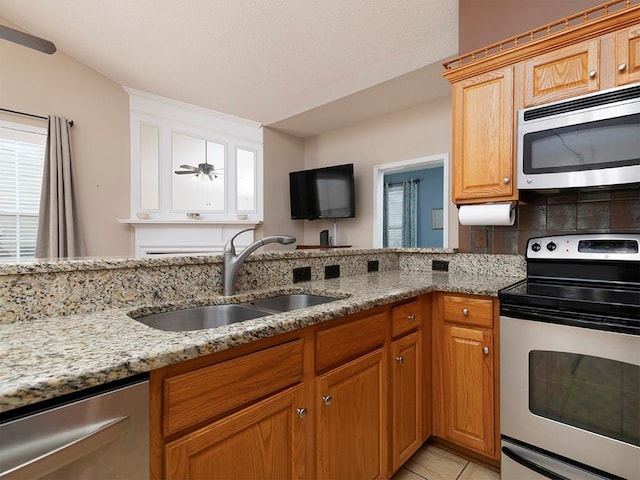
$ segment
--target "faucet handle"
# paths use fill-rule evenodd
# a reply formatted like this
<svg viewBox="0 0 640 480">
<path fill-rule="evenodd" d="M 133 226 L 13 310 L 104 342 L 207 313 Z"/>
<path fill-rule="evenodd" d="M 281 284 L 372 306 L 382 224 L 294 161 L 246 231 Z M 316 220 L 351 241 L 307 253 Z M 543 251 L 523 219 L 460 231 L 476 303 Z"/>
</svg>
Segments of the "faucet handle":
<svg viewBox="0 0 640 480">
<path fill-rule="evenodd" d="M 240 231 L 234 235 L 231 239 L 226 242 L 224 249 L 224 253 L 229 253 L 235 255 L 235 247 L 233 241 L 234 243 L 235 238 L 242 234 L 243 233 L 250 231 L 254 231 L 256 227 L 250 227 L 252 228 L 247 228 Z"/>
</svg>

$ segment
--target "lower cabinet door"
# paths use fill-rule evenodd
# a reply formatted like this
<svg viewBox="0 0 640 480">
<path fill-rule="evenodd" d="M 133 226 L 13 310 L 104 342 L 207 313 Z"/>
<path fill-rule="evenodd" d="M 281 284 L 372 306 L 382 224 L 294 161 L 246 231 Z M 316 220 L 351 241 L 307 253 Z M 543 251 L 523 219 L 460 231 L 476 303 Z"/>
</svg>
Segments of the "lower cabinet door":
<svg viewBox="0 0 640 480">
<path fill-rule="evenodd" d="M 305 477 L 305 430 L 308 419 L 297 409 L 304 408 L 304 393 L 302 386 L 296 386 L 266 399 L 193 432 L 165 446 L 165 479 L 268 479 L 299 479 Z"/>
<path fill-rule="evenodd" d="M 423 374 L 422 367 L 422 332 L 418 331 L 396 340 L 392 344 L 391 365 L 392 385 L 392 448 L 392 468 L 395 473 L 418 449 L 422 443 L 423 435 L 422 431 L 424 406 L 422 395 L 423 390 L 422 383 Z"/>
<path fill-rule="evenodd" d="M 493 351 L 492 334 L 490 330 L 448 325 L 444 325 L 443 387 L 446 437 L 459 444 L 489 455 L 494 453 L 494 414 Z"/>
<path fill-rule="evenodd" d="M 317 447 L 316 456 L 316 477 L 320 479 L 377 479 L 386 477 L 387 450 L 386 392 L 384 388 L 386 384 L 386 369 L 385 350 L 378 349 L 316 378 Z"/>
</svg>

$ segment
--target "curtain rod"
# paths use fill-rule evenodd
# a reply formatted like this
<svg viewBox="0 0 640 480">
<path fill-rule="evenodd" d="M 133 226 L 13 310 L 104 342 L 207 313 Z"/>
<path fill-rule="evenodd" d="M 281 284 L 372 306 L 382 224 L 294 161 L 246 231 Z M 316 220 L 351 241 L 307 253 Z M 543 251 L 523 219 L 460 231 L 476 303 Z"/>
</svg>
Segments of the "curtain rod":
<svg viewBox="0 0 640 480">
<path fill-rule="evenodd" d="M 39 119 L 48 120 L 48 117 L 43 116 L 19 111 L 2 108 L 0 108 L 0 111 L 2 111 L 14 114 L 26 116 Z M 69 121 L 70 126 L 73 126 L 74 124 L 73 120 Z"/>
</svg>

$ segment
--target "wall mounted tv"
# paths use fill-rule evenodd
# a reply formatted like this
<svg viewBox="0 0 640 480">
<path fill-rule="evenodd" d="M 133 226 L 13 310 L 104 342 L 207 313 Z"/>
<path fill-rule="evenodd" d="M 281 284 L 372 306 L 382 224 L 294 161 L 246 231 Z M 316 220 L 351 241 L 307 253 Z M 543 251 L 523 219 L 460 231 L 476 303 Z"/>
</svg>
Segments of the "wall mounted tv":
<svg viewBox="0 0 640 480">
<path fill-rule="evenodd" d="M 353 164 L 340 165 L 294 172 L 289 173 L 290 189 L 291 219 L 331 219 L 355 217 L 355 201 Z"/>
</svg>

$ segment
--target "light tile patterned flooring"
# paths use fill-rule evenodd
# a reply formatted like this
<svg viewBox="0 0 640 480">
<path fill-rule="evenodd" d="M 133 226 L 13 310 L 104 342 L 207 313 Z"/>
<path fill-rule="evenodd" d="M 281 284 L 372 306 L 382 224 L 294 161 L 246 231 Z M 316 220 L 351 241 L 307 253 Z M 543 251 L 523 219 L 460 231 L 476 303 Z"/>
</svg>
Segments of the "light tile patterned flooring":
<svg viewBox="0 0 640 480">
<path fill-rule="evenodd" d="M 430 445 L 423 445 L 391 479 L 392 480 L 500 480 L 500 476 L 497 472 L 482 466 L 466 460 L 440 448 Z"/>
</svg>

